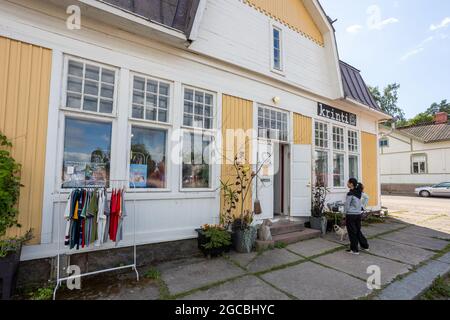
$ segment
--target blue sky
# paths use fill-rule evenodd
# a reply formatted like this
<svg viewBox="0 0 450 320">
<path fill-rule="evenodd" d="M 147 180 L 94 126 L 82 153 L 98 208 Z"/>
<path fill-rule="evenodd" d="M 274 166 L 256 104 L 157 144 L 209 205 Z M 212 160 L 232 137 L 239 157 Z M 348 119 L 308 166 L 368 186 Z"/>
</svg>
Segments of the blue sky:
<svg viewBox="0 0 450 320">
<path fill-rule="evenodd" d="M 388 84 L 394 82 L 400 83 L 401 87 L 399 94 L 399 106 L 403 108 L 407 117 L 412 117 L 418 113 L 423 111 L 434 102 L 439 102 L 444 99 L 450 100 L 450 0 L 320 0 L 329 17 L 338 20 L 335 24 L 338 45 L 341 59 L 360 69 L 365 80 L 370 85 L 383 87 Z"/>
</svg>

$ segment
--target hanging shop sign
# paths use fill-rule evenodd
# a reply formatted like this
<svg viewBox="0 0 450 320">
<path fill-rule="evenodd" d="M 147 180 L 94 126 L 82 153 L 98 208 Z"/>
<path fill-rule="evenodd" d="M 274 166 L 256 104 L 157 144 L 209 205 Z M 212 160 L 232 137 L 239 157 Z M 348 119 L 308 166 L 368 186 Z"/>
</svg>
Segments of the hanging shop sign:
<svg viewBox="0 0 450 320">
<path fill-rule="evenodd" d="M 326 105 L 327 104 L 318 103 L 318 115 L 325 118 L 343 123 L 354 126 L 357 126 L 357 118 L 356 114 L 351 113 Z"/>
</svg>

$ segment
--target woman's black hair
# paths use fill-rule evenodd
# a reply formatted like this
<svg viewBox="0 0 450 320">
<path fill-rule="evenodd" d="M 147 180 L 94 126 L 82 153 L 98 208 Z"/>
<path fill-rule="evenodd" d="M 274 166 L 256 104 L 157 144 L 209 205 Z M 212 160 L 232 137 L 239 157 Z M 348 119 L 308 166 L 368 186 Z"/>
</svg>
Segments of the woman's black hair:
<svg viewBox="0 0 450 320">
<path fill-rule="evenodd" d="M 349 191 L 348 195 L 353 195 L 361 199 L 363 186 L 362 185 L 362 184 L 358 182 L 355 178 L 350 178 L 348 182 L 350 184 L 354 186 L 354 189 Z"/>
</svg>

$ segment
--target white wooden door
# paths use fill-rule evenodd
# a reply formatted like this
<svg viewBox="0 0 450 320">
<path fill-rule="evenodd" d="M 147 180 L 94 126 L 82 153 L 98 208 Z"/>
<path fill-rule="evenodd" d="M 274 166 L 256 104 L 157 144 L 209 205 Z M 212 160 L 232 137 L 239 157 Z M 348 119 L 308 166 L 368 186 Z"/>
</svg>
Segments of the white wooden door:
<svg viewBox="0 0 450 320">
<path fill-rule="evenodd" d="M 272 219 L 274 215 L 274 157 L 273 159 L 274 151 L 274 147 L 272 142 L 264 140 L 258 140 L 257 161 L 257 168 L 262 167 L 258 174 L 255 184 L 255 189 L 256 187 L 255 193 L 260 201 L 262 210 L 262 214 L 255 217 L 258 219 Z"/>
<path fill-rule="evenodd" d="M 312 158 L 311 145 L 292 145 L 291 152 L 291 187 L 290 216 L 295 217 L 311 217 L 311 198 L 312 188 L 311 190 L 312 170 L 311 164 Z"/>
</svg>

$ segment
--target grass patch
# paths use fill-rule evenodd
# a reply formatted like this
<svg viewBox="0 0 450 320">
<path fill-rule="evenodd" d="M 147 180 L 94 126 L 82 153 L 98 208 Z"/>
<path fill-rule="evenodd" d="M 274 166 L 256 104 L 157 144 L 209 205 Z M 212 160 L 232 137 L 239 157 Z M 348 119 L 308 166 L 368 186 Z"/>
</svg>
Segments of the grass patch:
<svg viewBox="0 0 450 320">
<path fill-rule="evenodd" d="M 28 296 L 30 300 L 52 300 L 54 288 L 49 286 L 50 287 L 45 287 L 39 288 L 34 291 L 29 293 L 29 296 Z"/>
<path fill-rule="evenodd" d="M 444 277 L 439 277 L 434 281 L 432 285 L 420 298 L 420 300 L 449 300 L 450 298 L 450 275 L 448 274 Z"/>
<path fill-rule="evenodd" d="M 286 243 L 282 242 L 279 242 L 275 244 L 274 247 L 276 249 L 283 249 L 287 247 L 288 245 Z"/>
<path fill-rule="evenodd" d="M 161 275 L 159 270 L 153 267 L 150 268 L 150 269 L 145 272 L 144 277 L 148 279 L 155 280 L 159 280 L 161 276 Z"/>
</svg>

